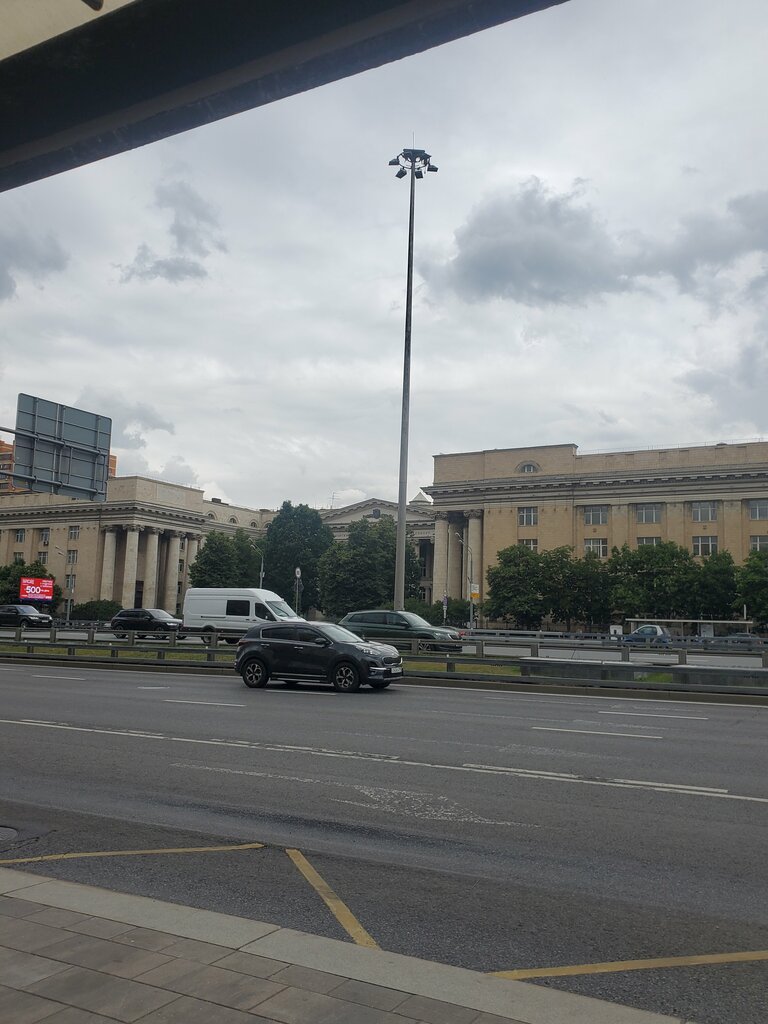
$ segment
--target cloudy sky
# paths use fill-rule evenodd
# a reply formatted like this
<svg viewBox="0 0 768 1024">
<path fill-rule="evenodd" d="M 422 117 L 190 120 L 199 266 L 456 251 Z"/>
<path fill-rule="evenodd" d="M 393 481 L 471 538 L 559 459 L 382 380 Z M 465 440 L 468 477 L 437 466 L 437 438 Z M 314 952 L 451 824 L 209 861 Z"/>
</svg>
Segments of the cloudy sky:
<svg viewBox="0 0 768 1024">
<path fill-rule="evenodd" d="M 768 434 L 768 141 L 764 100 L 768 92 L 768 4 L 760 0 L 573 0 L 558 7 L 373 71 L 0 196 L 0 423 L 12 424 L 20 390 L 112 416 L 119 470 L 204 487 L 207 496 L 256 507 L 276 507 L 284 498 L 320 506 L 397 494 L 408 191 L 386 162 L 413 142 L 431 153 L 441 171 L 418 182 L 409 493 L 431 482 L 433 453 L 571 442 L 584 451 L 754 438 Z"/>
</svg>

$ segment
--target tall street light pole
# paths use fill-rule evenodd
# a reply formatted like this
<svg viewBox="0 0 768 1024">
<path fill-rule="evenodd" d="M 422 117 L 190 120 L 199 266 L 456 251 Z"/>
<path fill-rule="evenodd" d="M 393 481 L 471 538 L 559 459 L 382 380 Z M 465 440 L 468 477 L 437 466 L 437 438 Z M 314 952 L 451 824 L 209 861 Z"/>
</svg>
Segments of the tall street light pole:
<svg viewBox="0 0 768 1024">
<path fill-rule="evenodd" d="M 438 168 L 431 161 L 431 156 L 423 150 L 404 149 L 398 156 L 389 161 L 389 165 L 398 167 L 395 177 L 401 179 L 410 173 L 410 189 L 405 329 L 402 403 L 396 548 L 394 601 L 394 610 L 403 610 L 405 598 L 406 525 L 408 454 L 409 430 L 411 341 L 413 275 L 414 210 L 415 204 L 415 180 L 423 178 L 424 171 L 437 172 Z"/>
<path fill-rule="evenodd" d="M 468 553 L 468 592 L 470 613 L 469 618 L 469 624 L 470 628 L 474 628 L 474 609 L 473 586 L 474 573 L 473 566 L 473 554 L 471 546 L 467 543 L 466 544 L 460 534 L 456 532 L 456 536 L 463 548 L 465 546 Z"/>
</svg>

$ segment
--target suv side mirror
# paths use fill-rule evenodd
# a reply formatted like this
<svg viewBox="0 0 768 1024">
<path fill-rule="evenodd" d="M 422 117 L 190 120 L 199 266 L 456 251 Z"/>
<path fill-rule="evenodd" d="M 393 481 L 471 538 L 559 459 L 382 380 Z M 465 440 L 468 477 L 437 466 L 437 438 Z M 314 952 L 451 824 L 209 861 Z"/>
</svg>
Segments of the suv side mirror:
<svg viewBox="0 0 768 1024">
<path fill-rule="evenodd" d="M 313 641 L 314 645 L 320 647 L 324 647 L 329 646 L 330 640 L 326 637 L 321 636 L 317 636 Z"/>
</svg>

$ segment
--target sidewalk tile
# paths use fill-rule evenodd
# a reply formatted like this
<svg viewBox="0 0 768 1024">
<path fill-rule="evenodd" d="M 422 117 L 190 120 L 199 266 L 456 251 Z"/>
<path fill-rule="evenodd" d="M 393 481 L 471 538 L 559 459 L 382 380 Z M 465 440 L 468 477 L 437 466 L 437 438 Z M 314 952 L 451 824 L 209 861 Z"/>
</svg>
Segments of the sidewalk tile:
<svg viewBox="0 0 768 1024">
<path fill-rule="evenodd" d="M 483 1013 L 473 1021 L 472 1024 L 525 1024 L 523 1022 L 510 1018 L 487 1013 Z"/>
<path fill-rule="evenodd" d="M 174 993 L 165 992 L 137 982 L 105 975 L 78 967 L 70 967 L 58 974 L 27 988 L 35 994 L 59 1001 L 68 1005 L 113 1017 L 126 1024 L 131 1024 L 151 1011 L 174 1000 Z"/>
<path fill-rule="evenodd" d="M 179 936 L 147 928 L 129 927 L 126 931 L 115 937 L 115 941 L 133 946 L 155 951 L 162 951 L 162 949 L 179 941 Z"/>
<path fill-rule="evenodd" d="M 218 967 L 204 966 L 189 960 L 177 959 L 139 976 L 142 983 L 162 987 L 175 992 L 243 1010 L 252 1008 L 279 992 L 282 987 L 267 980 L 244 975 Z"/>
<path fill-rule="evenodd" d="M 409 1024 L 403 1018 L 382 1010 L 340 1000 L 331 996 L 295 988 L 289 988 L 258 1006 L 258 1013 L 269 1018 L 273 1018 L 283 1024 Z"/>
<path fill-rule="evenodd" d="M 74 925 L 90 920 L 89 916 L 73 911 L 54 908 L 46 908 L 41 910 L 39 906 L 36 914 L 26 916 L 28 920 L 37 923 L 64 929 L 69 929 Z"/>
<path fill-rule="evenodd" d="M 231 949 L 203 941 L 191 939 L 180 939 L 175 936 L 172 944 L 162 948 L 161 953 L 166 956 L 182 958 L 205 964 L 210 964 L 221 959 L 231 953 Z"/>
<path fill-rule="evenodd" d="M 0 985 L 0 1024 L 36 1024 L 60 1009 L 60 1005 L 30 994 Z"/>
<path fill-rule="evenodd" d="M 169 957 L 149 951 L 86 935 L 71 935 L 67 939 L 54 945 L 46 947 L 46 957 L 124 978 L 133 978 L 169 961 Z"/>
<path fill-rule="evenodd" d="M 173 1002 L 153 1012 L 141 1020 L 140 1024 L 256 1024 L 257 1019 L 253 1014 L 182 995 Z"/>
<path fill-rule="evenodd" d="M 0 948 L 0 983 L 15 988 L 24 988 L 67 969 L 65 964 L 28 953 L 9 949 Z"/>
<path fill-rule="evenodd" d="M 407 1017 L 415 1018 L 428 1024 L 472 1024 L 478 1015 L 478 1011 L 421 996 L 411 996 L 397 1007 L 398 1013 Z"/>
<path fill-rule="evenodd" d="M 270 978 L 279 971 L 288 966 L 285 962 L 263 957 L 257 955 L 239 952 L 229 953 L 229 954 L 215 963 L 215 966 L 235 971 L 240 973 L 262 978 Z"/>
<path fill-rule="evenodd" d="M 393 1010 L 400 1005 L 403 1000 L 408 998 L 408 992 L 399 992 L 392 988 L 384 988 L 380 985 L 372 985 L 365 981 L 345 981 L 334 990 L 334 999 L 347 999 L 351 1002 L 359 1002 L 365 1007 L 371 1007 L 375 1010 Z"/>
<path fill-rule="evenodd" d="M 275 983 L 324 994 L 328 993 L 339 986 L 344 979 L 339 976 L 312 969 L 294 965 L 290 965 L 270 977 Z"/>
<path fill-rule="evenodd" d="M 131 925 L 106 919 L 95 917 L 87 917 L 86 919 L 78 923 L 70 925 L 68 930 L 82 934 L 90 935 L 96 937 L 107 939 L 116 938 L 131 929 Z"/>
<path fill-rule="evenodd" d="M 69 937 L 66 931 L 45 925 L 30 923 L 25 918 L 0 920 L 0 946 L 32 953 L 36 952 L 50 945 Z"/>
<path fill-rule="evenodd" d="M 44 1019 L 43 1024 L 115 1024 L 114 1018 L 109 1018 L 80 1009 L 72 1007 L 69 1007 L 60 1011 L 52 1016 Z"/>
<path fill-rule="evenodd" d="M 333 992 L 334 998 L 362 1004 L 371 1007 L 384 1010 L 393 1010 L 409 997 L 407 993 L 402 992 L 367 983 L 350 980 L 346 980 Z"/>
<path fill-rule="evenodd" d="M 29 901 L 13 897 L 0 896 L 0 916 L 16 918 L 21 918 L 40 912 L 40 905 Z"/>
</svg>

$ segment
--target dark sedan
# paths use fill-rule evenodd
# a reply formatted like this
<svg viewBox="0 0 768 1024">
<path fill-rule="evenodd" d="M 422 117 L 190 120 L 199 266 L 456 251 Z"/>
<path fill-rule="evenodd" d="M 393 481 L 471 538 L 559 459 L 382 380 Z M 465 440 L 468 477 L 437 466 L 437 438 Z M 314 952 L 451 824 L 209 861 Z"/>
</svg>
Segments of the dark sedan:
<svg viewBox="0 0 768 1024">
<path fill-rule="evenodd" d="M 53 621 L 50 614 L 40 612 L 32 606 L 21 604 L 17 605 L 8 605 L 0 606 L 0 626 L 20 626 L 28 628 L 51 628 Z"/>
<path fill-rule="evenodd" d="M 109 627 L 117 638 L 124 638 L 129 630 L 136 633 L 139 639 L 149 634 L 167 634 L 174 633 L 181 639 L 184 635 L 179 633 L 183 622 L 163 609 L 149 608 L 122 609 L 111 620 Z"/>
</svg>

